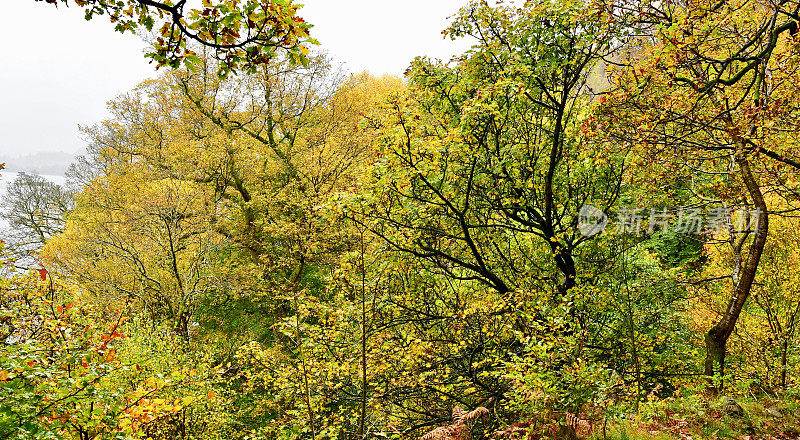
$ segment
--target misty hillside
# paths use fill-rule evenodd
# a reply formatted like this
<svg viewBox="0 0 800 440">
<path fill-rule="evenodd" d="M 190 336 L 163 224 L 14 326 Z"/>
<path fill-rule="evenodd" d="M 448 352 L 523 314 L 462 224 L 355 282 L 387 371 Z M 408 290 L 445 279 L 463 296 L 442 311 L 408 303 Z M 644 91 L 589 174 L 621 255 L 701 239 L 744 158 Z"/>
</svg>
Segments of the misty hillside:
<svg viewBox="0 0 800 440">
<path fill-rule="evenodd" d="M 0 163 L 5 163 L 5 171 L 14 172 L 25 172 L 52 175 L 63 176 L 68 167 L 74 161 L 75 156 L 71 154 L 62 152 L 43 152 L 26 155 L 15 156 L 5 155 L 0 155 Z"/>
</svg>

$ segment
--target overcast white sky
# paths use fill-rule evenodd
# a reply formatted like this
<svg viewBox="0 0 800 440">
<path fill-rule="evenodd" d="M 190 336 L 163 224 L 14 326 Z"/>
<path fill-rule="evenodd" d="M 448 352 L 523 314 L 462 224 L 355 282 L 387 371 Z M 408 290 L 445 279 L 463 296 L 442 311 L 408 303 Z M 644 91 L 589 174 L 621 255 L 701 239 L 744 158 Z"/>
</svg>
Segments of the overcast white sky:
<svg viewBox="0 0 800 440">
<path fill-rule="evenodd" d="M 144 44 L 135 36 L 117 34 L 103 16 L 87 23 L 76 8 L 58 8 L 31 0 L 3 0 L 3 19 L 0 35 L 0 156 L 18 156 L 38 152 L 60 151 L 76 153 L 84 147 L 77 128 L 78 124 L 88 125 L 106 118 L 105 103 L 116 95 L 130 89 L 154 73 L 154 68 L 142 55 Z M 466 42 L 452 42 L 442 38 L 441 31 L 448 23 L 448 18 L 467 0 L 299 0 L 305 6 L 300 14 L 314 26 L 313 35 L 329 53 L 349 70 L 401 75 L 414 56 L 423 55 L 446 59 L 466 48 Z"/>
</svg>

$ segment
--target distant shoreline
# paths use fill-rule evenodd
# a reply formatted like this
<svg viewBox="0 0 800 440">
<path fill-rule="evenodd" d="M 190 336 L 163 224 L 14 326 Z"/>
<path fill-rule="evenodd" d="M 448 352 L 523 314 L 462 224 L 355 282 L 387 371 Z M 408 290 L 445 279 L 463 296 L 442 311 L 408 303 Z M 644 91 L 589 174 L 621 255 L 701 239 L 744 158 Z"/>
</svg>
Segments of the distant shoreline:
<svg viewBox="0 0 800 440">
<path fill-rule="evenodd" d="M 5 168 L 0 173 L 7 172 L 12 172 L 19 173 L 24 172 L 50 176 L 64 176 L 68 168 L 75 160 L 78 155 L 62 152 L 41 152 L 22 156 L 10 157 L 5 155 L 0 157 L 0 163 L 5 163 Z"/>
<path fill-rule="evenodd" d="M 65 182 L 66 178 L 64 174 L 49 174 L 37 172 L 27 171 L 15 171 L 4 169 L 0 171 L 0 185 L 4 185 L 16 179 L 19 174 L 25 173 L 33 175 L 38 175 L 47 179 L 48 180 L 61 185 Z"/>
</svg>

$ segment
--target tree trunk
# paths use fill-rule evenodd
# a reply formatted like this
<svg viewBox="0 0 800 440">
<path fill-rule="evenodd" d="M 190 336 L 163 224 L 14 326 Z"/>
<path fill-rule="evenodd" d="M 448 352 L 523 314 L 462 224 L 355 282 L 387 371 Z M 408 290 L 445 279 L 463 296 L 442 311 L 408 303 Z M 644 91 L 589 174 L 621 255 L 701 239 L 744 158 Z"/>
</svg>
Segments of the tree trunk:
<svg viewBox="0 0 800 440">
<path fill-rule="evenodd" d="M 788 353 L 789 345 L 789 339 L 785 334 L 781 349 L 781 364 L 780 387 L 785 390 L 787 383 Z"/>
<path fill-rule="evenodd" d="M 707 353 L 704 364 L 704 373 L 710 382 L 712 390 L 716 393 L 721 391 L 722 385 L 721 377 L 724 375 L 724 364 L 726 353 L 726 343 L 728 337 L 717 323 L 705 336 L 705 342 Z M 720 378 L 720 382 L 714 382 L 715 376 Z"/>
<path fill-rule="evenodd" d="M 551 247 L 555 256 L 554 259 L 557 267 L 565 279 L 556 287 L 560 298 L 565 297 L 569 291 L 576 286 L 576 276 L 577 274 L 574 259 L 571 252 L 568 248 L 556 243 L 551 243 Z"/>
<path fill-rule="evenodd" d="M 176 325 L 174 330 L 177 335 L 182 339 L 184 343 L 188 343 L 190 341 L 189 332 L 190 315 L 186 310 L 181 310 L 178 317 Z"/>
<path fill-rule="evenodd" d="M 722 389 L 723 384 L 721 378 L 725 366 L 726 344 L 735 327 L 737 321 L 751 290 L 767 238 L 768 232 L 768 219 L 767 208 L 763 195 L 750 167 L 745 151 L 743 139 L 736 137 L 735 139 L 738 149 L 735 159 L 743 181 L 755 206 L 758 219 L 754 238 L 749 250 L 747 258 L 735 286 L 733 294 L 728 303 L 726 310 L 720 319 L 708 332 L 705 337 L 707 355 L 704 364 L 704 373 L 709 380 L 710 390 L 715 394 L 719 393 Z M 714 374 L 719 374 L 721 380 L 713 382 Z"/>
</svg>

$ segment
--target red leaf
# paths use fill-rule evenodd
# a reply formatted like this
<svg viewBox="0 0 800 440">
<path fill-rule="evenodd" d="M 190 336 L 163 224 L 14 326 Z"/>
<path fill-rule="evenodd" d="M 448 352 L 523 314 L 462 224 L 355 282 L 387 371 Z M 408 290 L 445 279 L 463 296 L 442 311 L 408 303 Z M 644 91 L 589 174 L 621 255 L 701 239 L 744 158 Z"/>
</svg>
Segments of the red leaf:
<svg viewBox="0 0 800 440">
<path fill-rule="evenodd" d="M 41 268 L 37 270 L 42 281 L 46 281 L 48 272 L 45 268 Z"/>
</svg>

